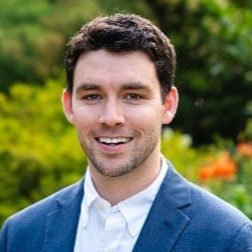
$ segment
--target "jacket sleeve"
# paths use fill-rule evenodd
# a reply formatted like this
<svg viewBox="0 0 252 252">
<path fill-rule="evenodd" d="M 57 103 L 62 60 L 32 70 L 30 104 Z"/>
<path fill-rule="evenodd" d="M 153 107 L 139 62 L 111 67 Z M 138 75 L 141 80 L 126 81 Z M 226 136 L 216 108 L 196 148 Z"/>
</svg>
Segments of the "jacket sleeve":
<svg viewBox="0 0 252 252">
<path fill-rule="evenodd" d="M 244 225 L 240 231 L 237 235 L 235 239 L 231 250 L 229 251 L 236 252 L 252 252 L 252 224 L 250 223 L 245 225 Z"/>
</svg>

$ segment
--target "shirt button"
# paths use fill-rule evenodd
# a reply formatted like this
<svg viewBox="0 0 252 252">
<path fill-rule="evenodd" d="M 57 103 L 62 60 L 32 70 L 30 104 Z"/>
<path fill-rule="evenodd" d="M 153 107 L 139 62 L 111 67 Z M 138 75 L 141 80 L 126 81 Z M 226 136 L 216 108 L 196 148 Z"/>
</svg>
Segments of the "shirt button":
<svg viewBox="0 0 252 252">
<path fill-rule="evenodd" d="M 104 206 L 100 201 L 97 206 L 99 210 L 104 210 Z"/>
<path fill-rule="evenodd" d="M 136 227 L 135 226 L 131 226 L 130 229 L 132 236 L 135 236 L 136 235 L 138 231 Z"/>
</svg>

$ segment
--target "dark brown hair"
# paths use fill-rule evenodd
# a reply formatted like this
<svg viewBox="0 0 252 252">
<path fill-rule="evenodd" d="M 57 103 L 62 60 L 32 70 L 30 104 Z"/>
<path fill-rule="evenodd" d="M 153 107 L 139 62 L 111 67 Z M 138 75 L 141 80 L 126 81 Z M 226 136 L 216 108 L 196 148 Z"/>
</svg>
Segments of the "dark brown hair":
<svg viewBox="0 0 252 252">
<path fill-rule="evenodd" d="M 93 50 L 104 49 L 110 52 L 118 53 L 125 52 L 141 51 L 147 54 L 154 64 L 156 69 L 157 77 L 159 81 L 163 95 L 169 92 L 174 81 L 176 62 L 176 57 L 174 48 L 169 39 L 161 30 L 148 20 L 137 15 L 131 14 L 115 14 L 111 16 L 101 17 L 96 18 L 83 26 L 77 34 L 73 37 L 68 44 L 68 49 L 66 53 L 65 65 L 67 80 L 67 88 L 70 93 L 73 89 L 73 78 L 74 70 L 80 54 Z"/>
</svg>

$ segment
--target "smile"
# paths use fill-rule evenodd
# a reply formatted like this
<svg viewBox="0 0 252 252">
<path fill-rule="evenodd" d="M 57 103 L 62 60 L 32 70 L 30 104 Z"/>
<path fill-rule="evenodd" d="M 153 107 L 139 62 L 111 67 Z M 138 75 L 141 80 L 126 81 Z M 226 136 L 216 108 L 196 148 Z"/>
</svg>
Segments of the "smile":
<svg viewBox="0 0 252 252">
<path fill-rule="evenodd" d="M 133 139 L 132 138 L 124 137 L 113 138 L 105 137 L 101 137 L 97 138 L 97 141 L 103 144 L 112 145 L 124 144 L 129 142 Z"/>
</svg>

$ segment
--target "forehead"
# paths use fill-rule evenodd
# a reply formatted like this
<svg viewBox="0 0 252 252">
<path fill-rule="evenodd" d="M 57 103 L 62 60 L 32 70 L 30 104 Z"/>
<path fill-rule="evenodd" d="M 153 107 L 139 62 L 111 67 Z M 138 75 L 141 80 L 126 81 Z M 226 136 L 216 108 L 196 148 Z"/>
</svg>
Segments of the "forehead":
<svg viewBox="0 0 252 252">
<path fill-rule="evenodd" d="M 123 53 L 117 53 L 109 52 L 105 50 L 98 50 L 94 51 L 91 51 L 81 54 L 77 62 L 74 73 L 74 88 L 76 88 L 84 83 L 90 83 L 100 85 L 118 85 L 121 83 L 142 83 L 148 85 L 159 85 L 154 64 L 145 53 L 139 51 Z"/>
</svg>

